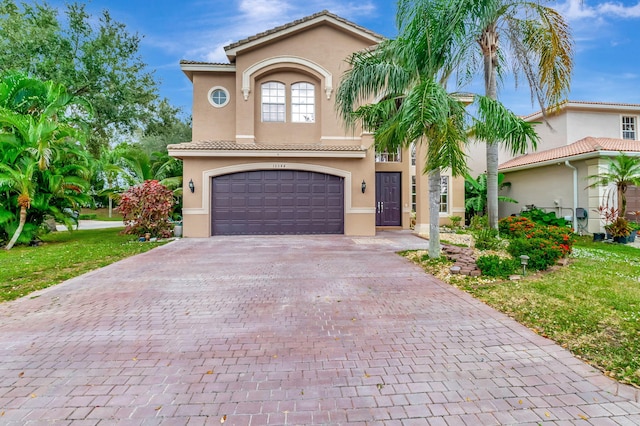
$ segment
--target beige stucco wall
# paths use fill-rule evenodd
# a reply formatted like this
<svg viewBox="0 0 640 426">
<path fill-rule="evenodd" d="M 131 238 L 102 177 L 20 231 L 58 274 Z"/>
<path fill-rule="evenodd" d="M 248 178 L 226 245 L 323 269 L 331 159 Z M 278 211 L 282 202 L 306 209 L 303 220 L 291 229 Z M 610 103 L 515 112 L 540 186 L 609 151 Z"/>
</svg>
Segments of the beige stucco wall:
<svg viewBox="0 0 640 426">
<path fill-rule="evenodd" d="M 235 87 L 235 75 L 232 73 L 195 72 L 193 76 L 192 140 L 196 141 L 205 140 L 223 140 L 230 141 L 235 140 L 235 114 L 237 98 L 237 93 Z M 208 100 L 208 92 L 214 87 L 223 87 L 229 92 L 230 96 L 229 102 L 226 106 L 219 108 L 214 107 Z"/>
<path fill-rule="evenodd" d="M 374 157 L 369 150 L 366 157 L 361 159 L 343 158 L 274 158 L 258 157 L 249 159 L 240 157 L 232 158 L 187 158 L 184 162 L 184 179 L 185 183 L 183 205 L 183 236 L 188 237 L 207 237 L 211 235 L 210 213 L 211 181 L 214 176 L 250 170 L 287 169 L 317 171 L 344 177 L 345 185 L 345 235 L 375 235 L 375 229 L 375 194 L 374 187 L 375 177 L 373 161 Z M 372 184 L 365 193 L 360 192 L 362 179 Z M 196 188 L 193 194 L 188 190 L 187 183 L 192 179 Z"/>
<path fill-rule="evenodd" d="M 255 136 L 257 144 L 263 142 L 258 135 L 268 138 L 265 142 L 275 141 L 279 138 L 291 137 L 292 131 L 288 126 L 280 125 L 272 126 L 279 123 L 262 123 L 258 106 L 260 102 L 260 82 L 278 78 L 271 73 L 276 69 L 284 70 L 282 77 L 291 82 L 311 78 L 317 82 L 316 91 L 316 113 L 321 119 L 316 120 L 320 136 L 314 140 L 323 143 L 352 145 L 359 140 L 359 132 L 346 129 L 343 122 L 338 118 L 335 109 L 335 94 L 342 75 L 347 68 L 345 60 L 352 52 L 364 49 L 371 45 L 371 41 L 361 39 L 331 25 L 325 25 L 306 30 L 271 44 L 262 45 L 259 49 L 244 52 L 236 58 L 236 86 L 241 90 L 244 71 L 262 63 L 271 64 L 256 71 L 249 76 L 250 88 L 248 99 L 244 100 L 242 93 L 238 93 L 239 99 L 236 105 L 237 126 L 236 135 Z M 287 110 L 287 121 L 290 121 L 290 110 Z M 318 66 L 325 75 L 313 68 Z M 331 85 L 328 80 L 327 75 L 331 77 Z M 325 90 L 330 87 L 330 94 Z"/>
</svg>

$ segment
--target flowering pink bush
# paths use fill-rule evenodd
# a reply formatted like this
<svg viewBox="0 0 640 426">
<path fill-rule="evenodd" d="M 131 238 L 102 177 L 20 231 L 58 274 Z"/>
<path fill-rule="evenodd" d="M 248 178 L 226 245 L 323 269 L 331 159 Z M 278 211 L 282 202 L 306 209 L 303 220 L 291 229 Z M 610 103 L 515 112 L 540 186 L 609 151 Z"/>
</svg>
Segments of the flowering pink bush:
<svg viewBox="0 0 640 426">
<path fill-rule="evenodd" d="M 171 230 L 172 226 L 169 220 L 173 202 L 173 196 L 172 191 L 167 188 L 156 180 L 148 180 L 141 184 L 137 185 L 131 188 L 122 194 L 118 208 L 122 215 L 126 227 L 123 233 L 128 234 L 133 234 L 142 236 L 148 232 L 153 237 L 167 237 L 171 236 Z"/>
</svg>

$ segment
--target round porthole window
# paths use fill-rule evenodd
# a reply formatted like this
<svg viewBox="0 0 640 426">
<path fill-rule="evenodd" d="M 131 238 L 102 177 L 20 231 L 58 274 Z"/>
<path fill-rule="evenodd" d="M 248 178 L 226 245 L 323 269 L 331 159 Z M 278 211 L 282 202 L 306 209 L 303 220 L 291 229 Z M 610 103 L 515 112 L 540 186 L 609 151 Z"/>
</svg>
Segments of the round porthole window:
<svg viewBox="0 0 640 426">
<path fill-rule="evenodd" d="M 208 100 L 213 106 L 218 108 L 223 107 L 228 104 L 230 98 L 229 93 L 225 88 L 221 87 L 214 87 L 209 90 L 208 95 Z"/>
</svg>

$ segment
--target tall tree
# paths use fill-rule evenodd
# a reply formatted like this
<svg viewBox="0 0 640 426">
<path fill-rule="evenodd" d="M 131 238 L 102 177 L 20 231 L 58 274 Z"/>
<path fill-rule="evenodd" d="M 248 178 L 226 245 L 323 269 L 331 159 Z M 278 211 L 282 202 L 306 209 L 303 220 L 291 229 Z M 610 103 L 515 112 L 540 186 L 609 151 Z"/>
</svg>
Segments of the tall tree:
<svg viewBox="0 0 640 426">
<path fill-rule="evenodd" d="M 468 50 L 470 70 L 481 64 L 486 96 L 494 100 L 498 98 L 497 80 L 508 69 L 507 58 L 512 58 L 515 75 L 524 74 L 530 88 L 532 100 L 536 100 L 544 112 L 550 106 L 557 106 L 568 93 L 573 65 L 573 43 L 568 24 L 556 10 L 543 4 L 541 0 L 462 0 L 461 5 L 468 13 L 468 27 L 467 48 L 472 49 L 473 43 L 479 45 L 479 50 Z M 477 138 L 486 143 L 486 164 L 488 193 L 487 208 L 490 228 L 498 229 L 498 156 L 500 144 L 504 146 L 515 154 L 524 153 L 528 142 L 535 147 L 534 141 L 510 138 L 505 138 L 505 133 L 492 133 L 488 139 Z M 481 55 L 478 61 L 477 54 Z"/>
<path fill-rule="evenodd" d="M 107 145 L 115 133 L 131 133 L 150 120 L 157 97 L 157 82 L 139 55 L 140 35 L 128 33 L 125 25 L 114 20 L 106 10 L 98 17 L 89 16 L 84 3 L 71 3 L 66 6 L 63 17 L 59 16 L 57 9 L 43 2 L 27 2 L 19 4 L 13 0 L 0 0 L 0 31 L 3 35 L 0 39 L 0 74 L 12 70 L 17 70 L 43 80 L 51 80 L 63 84 L 71 95 L 84 97 L 93 105 L 95 112 L 90 121 L 92 131 L 88 140 L 88 148 L 98 158 L 101 146 Z"/>
<path fill-rule="evenodd" d="M 429 255 L 434 258 L 440 256 L 439 228 L 440 172 L 441 168 L 450 168 L 454 175 L 461 175 L 467 170 L 463 147 L 466 137 L 464 122 L 465 113 L 463 104 L 446 91 L 444 85 L 454 65 L 455 37 L 460 33 L 464 15 L 455 1 L 419 2 L 399 1 L 397 21 L 400 35 L 395 39 L 384 41 L 371 50 L 354 53 L 348 60 L 350 68 L 343 77 L 337 92 L 336 101 L 339 114 L 351 126 L 361 122 L 365 129 L 374 131 L 375 144 L 377 149 L 390 151 L 400 146 L 407 147 L 414 141 L 425 144 L 427 153 L 425 171 L 429 175 L 430 209 Z M 374 98 L 381 99 L 375 103 L 370 103 Z"/>
</svg>

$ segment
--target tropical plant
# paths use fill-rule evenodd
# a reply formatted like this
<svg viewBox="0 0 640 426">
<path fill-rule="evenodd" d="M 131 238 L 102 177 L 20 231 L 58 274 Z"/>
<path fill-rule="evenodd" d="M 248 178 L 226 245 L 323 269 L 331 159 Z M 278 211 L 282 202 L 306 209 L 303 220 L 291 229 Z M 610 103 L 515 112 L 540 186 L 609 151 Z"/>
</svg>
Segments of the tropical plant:
<svg viewBox="0 0 640 426">
<path fill-rule="evenodd" d="M 84 197 L 83 193 L 87 185 L 87 157 L 82 145 L 85 135 L 82 117 L 88 117 L 90 110 L 88 104 L 81 99 L 70 95 L 62 85 L 50 81 L 44 82 L 16 73 L 12 73 L 0 78 L 0 153 L 2 161 L 0 172 L 0 190 L 6 194 L 0 201 L 0 223 L 5 234 L 13 234 L 5 248 L 10 249 L 19 239 L 24 230 L 28 230 L 27 236 L 31 237 L 47 216 L 52 216 L 68 225 L 73 211 L 80 209 L 78 204 Z"/>
<path fill-rule="evenodd" d="M 626 214 L 626 204 L 627 206 L 626 194 L 628 186 L 633 185 L 640 185 L 640 157 L 632 157 L 621 152 L 616 157 L 609 159 L 608 171 L 586 177 L 593 182 L 587 188 L 602 186 L 614 185 L 616 192 L 618 205 L 617 210 L 619 216 L 624 218 Z"/>
<path fill-rule="evenodd" d="M 171 224 L 169 219 L 173 204 L 173 195 L 171 191 L 156 180 L 148 180 L 143 183 L 134 186 L 121 195 L 118 210 L 122 213 L 124 222 L 127 228 L 122 232 L 128 234 L 143 235 L 147 233 L 154 237 L 169 237 L 171 234 Z"/>
<path fill-rule="evenodd" d="M 465 209 L 468 215 L 471 217 L 475 215 L 486 215 L 487 195 L 487 178 L 486 174 L 480 174 L 476 180 L 467 173 L 465 176 Z M 508 188 L 511 186 L 511 182 L 504 182 L 505 175 L 500 173 L 498 176 L 498 183 L 499 189 Z M 517 203 L 518 201 L 509 197 L 503 196 L 498 196 L 499 201 L 504 202 Z"/>
<path fill-rule="evenodd" d="M 528 218 L 535 222 L 539 224 L 550 226 L 566 227 L 570 225 L 571 222 L 561 217 L 557 217 L 554 212 L 546 212 L 543 210 L 538 208 L 534 208 L 530 210 L 526 210 L 521 212 L 521 216 Z"/>
<path fill-rule="evenodd" d="M 425 143 L 427 155 L 423 172 L 429 175 L 429 198 L 430 212 L 429 253 L 431 257 L 440 257 L 439 228 L 440 170 L 448 167 L 454 176 L 463 174 L 466 170 L 465 156 L 463 147 L 466 137 L 464 126 L 464 106 L 460 101 L 446 91 L 444 85 L 454 67 L 453 56 L 456 35 L 462 31 L 464 14 L 451 2 L 438 2 L 426 1 L 416 2 L 400 1 L 398 5 L 397 24 L 400 32 L 396 39 L 382 41 L 375 49 L 356 52 L 348 58 L 350 69 L 344 74 L 336 95 L 336 106 L 341 116 L 350 127 L 360 122 L 365 130 L 373 130 L 376 149 L 392 151 L 400 147 L 408 147 L 412 142 Z M 374 98 L 381 99 L 373 104 L 368 103 Z"/>
<path fill-rule="evenodd" d="M 497 80 L 507 69 L 506 58 L 512 58 L 515 75 L 524 74 L 533 99 L 537 100 L 544 112 L 547 107 L 559 104 L 568 92 L 573 63 L 573 44 L 568 24 L 557 11 L 544 5 L 539 1 L 517 0 L 462 0 L 459 7 L 467 11 L 469 17 L 466 36 L 468 68 L 470 74 L 481 65 L 484 78 L 486 98 L 493 100 L 498 99 Z M 498 153 L 501 145 L 515 154 L 523 153 L 529 144 L 535 149 L 537 140 L 528 129 L 518 128 L 523 123 L 500 123 L 501 115 L 493 113 L 487 116 L 498 121 L 492 126 L 488 126 L 486 132 L 475 132 L 476 139 L 486 143 L 487 191 L 488 195 L 487 208 L 490 227 L 498 229 Z M 479 50 L 470 50 L 477 42 Z M 519 135 L 511 130 L 519 130 Z"/>
</svg>

